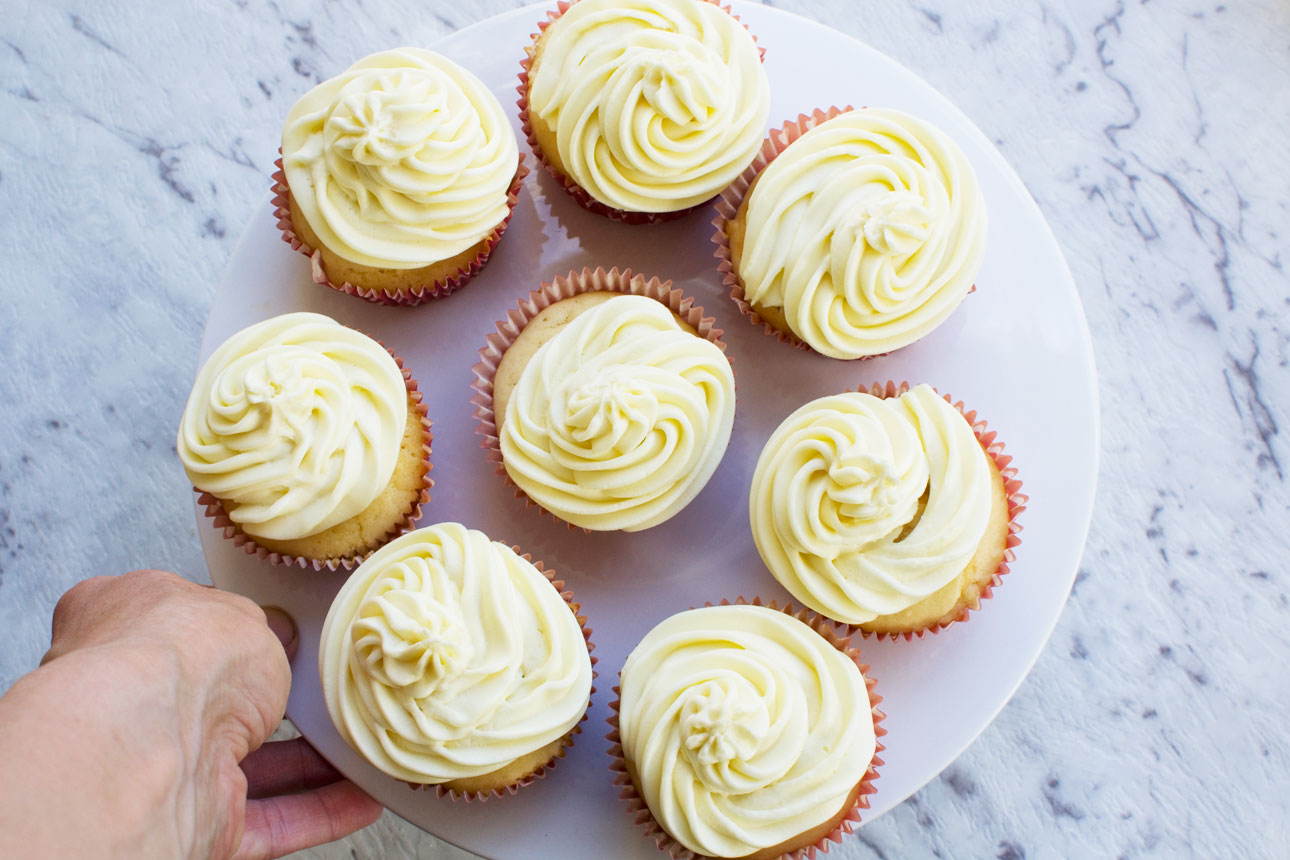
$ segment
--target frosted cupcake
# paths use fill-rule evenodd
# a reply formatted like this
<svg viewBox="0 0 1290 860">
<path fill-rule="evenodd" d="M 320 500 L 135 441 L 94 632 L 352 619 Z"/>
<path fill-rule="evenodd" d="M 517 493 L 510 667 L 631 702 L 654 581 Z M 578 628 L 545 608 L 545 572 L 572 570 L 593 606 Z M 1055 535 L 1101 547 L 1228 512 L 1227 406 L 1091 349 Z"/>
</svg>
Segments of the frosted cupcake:
<svg viewBox="0 0 1290 860">
<path fill-rule="evenodd" d="M 433 785 L 474 798 L 513 789 L 539 774 L 564 752 L 589 705 L 593 677 L 588 634 L 560 585 L 512 549 L 458 523 L 442 523 L 406 534 L 374 554 L 348 579 L 335 598 L 322 628 L 319 656 L 321 682 L 328 712 L 341 738 L 381 771 L 415 786 Z"/>
<path fill-rule="evenodd" d="M 768 606 L 743 604 L 705 607 L 675 614 L 652 629 L 631 652 L 621 672 L 617 722 L 618 754 L 632 794 L 642 799 L 656 827 L 664 832 L 659 844 L 674 857 L 775 858 L 825 846 L 856 822 L 876 772 L 880 713 L 856 654 L 803 613 L 795 616 Z"/>
<path fill-rule="evenodd" d="M 581 0 L 552 13 L 529 48 L 521 78 L 521 117 L 535 153 L 584 206 L 618 220 L 642 222 L 682 214 L 716 195 L 747 167 L 760 145 L 769 111 L 769 86 L 753 36 L 726 9 L 702 0 Z"/>
<path fill-rule="evenodd" d="M 731 436 L 735 404 L 733 371 L 711 322 L 667 284 L 622 272 L 585 271 L 557 281 L 537 296 L 544 307 L 520 306 L 527 319 L 483 377 L 486 444 L 495 445 L 505 474 L 533 503 L 573 525 L 596 531 L 637 531 L 657 525 L 677 514 L 701 491 L 719 464 Z"/>
<path fill-rule="evenodd" d="M 410 526 L 429 497 L 429 425 L 415 384 L 387 350 L 371 338 L 318 313 L 294 313 L 272 318 L 240 331 L 215 350 L 197 376 L 179 428 L 176 448 L 190 480 L 227 536 L 277 562 L 351 567 L 359 558 Z"/>
<path fill-rule="evenodd" d="M 752 168 L 722 196 L 717 240 L 734 298 L 751 318 L 789 341 L 833 358 L 854 359 L 887 353 L 916 341 L 940 325 L 971 290 L 985 252 L 986 210 L 973 169 L 958 145 L 930 123 L 900 111 L 882 109 L 832 110 L 789 123 L 772 134 Z"/>
<path fill-rule="evenodd" d="M 1017 542 L 1013 520 L 1024 499 L 1000 445 L 979 434 L 963 413 L 925 384 L 903 391 L 892 386 L 874 393 L 854 392 L 824 397 L 807 403 L 786 418 L 765 444 L 754 473 L 749 500 L 751 530 L 760 554 L 773 575 L 794 597 L 826 616 L 872 633 L 908 635 L 938 629 L 965 617 L 989 591 Z"/>
<path fill-rule="evenodd" d="M 438 54 L 415 48 L 401 48 L 371 55 L 306 93 L 289 112 L 282 135 L 282 172 L 278 184 L 280 225 L 288 242 L 314 258 L 315 280 L 374 301 L 407 305 L 443 295 L 460 286 L 484 264 L 507 224 L 524 174 L 514 133 L 495 96 L 473 74 Z"/>
</svg>

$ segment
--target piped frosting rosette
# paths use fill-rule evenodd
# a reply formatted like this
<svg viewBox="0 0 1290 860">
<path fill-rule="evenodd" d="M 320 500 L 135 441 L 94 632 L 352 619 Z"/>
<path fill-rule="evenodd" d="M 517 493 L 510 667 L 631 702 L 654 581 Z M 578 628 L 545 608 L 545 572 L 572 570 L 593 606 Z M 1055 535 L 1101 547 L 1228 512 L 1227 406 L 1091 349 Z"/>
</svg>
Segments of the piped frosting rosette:
<svg viewBox="0 0 1290 860">
<path fill-rule="evenodd" d="M 592 670 L 588 641 L 570 605 L 544 574 L 511 549 L 457 523 L 443 523 L 406 534 L 375 553 L 345 582 L 329 610 L 320 639 L 320 674 L 327 709 L 340 735 L 379 770 L 412 784 L 437 784 L 488 774 L 567 735 L 583 718 L 591 698 Z"/>
<path fill-rule="evenodd" d="M 510 214 L 508 192 L 519 163 L 517 140 L 496 98 L 474 75 L 442 56 L 418 48 L 401 48 L 371 55 L 305 94 L 288 113 L 283 135 L 283 169 L 290 192 L 314 232 L 331 251 L 357 264 L 386 269 L 419 268 L 460 254 L 492 233 Z"/>
<path fill-rule="evenodd" d="M 392 476 L 408 416 L 409 391 L 403 374 L 393 357 L 378 342 L 321 314 L 294 313 L 275 317 L 238 332 L 214 352 L 199 372 L 179 427 L 177 451 L 193 486 L 220 499 L 231 521 L 250 536 L 284 541 L 313 535 L 360 513 L 380 494 Z"/>
<path fill-rule="evenodd" d="M 744 857 L 807 835 L 807 846 L 848 829 L 875 773 L 879 713 L 871 701 L 868 682 L 854 655 L 801 617 L 767 606 L 743 603 L 694 609 L 671 616 L 652 629 L 633 650 L 621 671 L 616 734 L 626 772 L 657 824 L 683 847 L 705 857 Z M 674 849 L 673 857 L 691 855 Z"/>
<path fill-rule="evenodd" d="M 772 134 L 746 199 L 737 182 L 722 205 L 727 220 L 744 204 L 744 236 L 736 273 L 736 299 L 753 307 L 776 308 L 795 337 L 819 353 L 844 360 L 884 354 L 920 339 L 943 322 L 971 289 L 984 255 L 987 215 L 975 174 L 964 153 L 948 136 L 924 120 L 896 110 L 869 108 L 805 116 Z"/>
<path fill-rule="evenodd" d="M 528 87 L 521 101 L 527 123 L 541 122 L 554 132 L 560 166 L 574 183 L 607 208 L 626 212 L 657 213 L 685 210 L 713 197 L 746 167 L 759 147 L 769 112 L 769 85 L 756 44 L 746 29 L 726 10 L 703 0 L 583 0 L 562 6 L 543 32 L 534 68 L 524 67 Z"/>
<path fill-rule="evenodd" d="M 750 493 L 750 523 L 757 547 L 770 572 L 796 598 L 828 617 L 854 625 L 899 612 L 941 589 L 962 572 L 973 557 L 986 530 L 991 510 L 991 473 L 986 453 L 964 416 L 927 385 L 919 385 L 898 396 L 886 399 L 855 392 L 824 397 L 807 403 L 786 418 L 768 440 L 756 465 Z"/>
<path fill-rule="evenodd" d="M 662 522 L 683 508 L 703 488 L 722 458 L 732 430 L 735 396 L 732 366 L 716 344 L 683 330 L 664 303 L 637 294 L 611 298 L 576 317 L 538 350 L 524 370 L 508 402 L 498 437 L 505 472 L 528 497 L 570 524 L 594 530 L 641 530 Z"/>
</svg>

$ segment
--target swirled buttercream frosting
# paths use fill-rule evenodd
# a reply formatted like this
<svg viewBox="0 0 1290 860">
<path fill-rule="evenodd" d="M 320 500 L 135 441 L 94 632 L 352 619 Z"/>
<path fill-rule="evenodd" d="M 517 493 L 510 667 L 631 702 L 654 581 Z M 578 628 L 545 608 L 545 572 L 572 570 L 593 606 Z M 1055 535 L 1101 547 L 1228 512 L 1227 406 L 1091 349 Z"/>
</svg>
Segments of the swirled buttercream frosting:
<svg viewBox="0 0 1290 860">
<path fill-rule="evenodd" d="M 587 642 L 570 607 L 543 574 L 509 548 L 457 523 L 442 523 L 408 533 L 375 552 L 343 585 L 325 618 L 320 643 L 320 675 L 327 709 L 340 735 L 377 768 L 401 780 L 419 784 L 436 784 L 490 773 L 563 737 L 581 720 L 589 704 L 592 674 Z"/>
<path fill-rule="evenodd" d="M 812 400 L 787 417 L 766 443 L 755 469 L 750 495 L 750 521 L 755 542 L 768 569 L 796 598 L 831 618 L 856 625 L 902 611 L 944 587 L 967 567 L 985 533 L 991 509 L 991 474 L 987 456 L 963 415 L 926 385 L 919 385 L 898 397 L 883 399 L 864 393 L 848 393 Z"/>
<path fill-rule="evenodd" d="M 569 321 L 531 357 L 506 405 L 499 441 L 505 470 L 516 485 L 538 504 L 570 523 L 594 530 L 641 530 L 665 521 L 684 507 L 703 488 L 721 460 L 731 433 L 735 403 L 733 374 L 728 360 L 715 344 L 683 330 L 664 304 L 643 296 L 622 295 L 595 306 Z"/>
<path fill-rule="evenodd" d="M 638 789 L 658 823 L 683 846 L 704 856 L 739 857 L 779 844 L 830 821 L 851 802 L 851 793 L 866 773 L 877 747 L 865 679 L 856 664 L 802 621 L 776 610 L 752 604 L 698 608 L 671 616 L 648 633 L 630 654 L 621 672 L 619 726 L 624 757 Z"/>
<path fill-rule="evenodd" d="M 401 48 L 367 56 L 340 75 L 312 88 L 289 111 L 283 133 L 283 166 L 290 192 L 311 228 L 329 249 L 347 260 L 367 266 L 396 269 L 418 268 L 455 256 L 486 237 L 507 217 L 507 192 L 518 165 L 518 142 L 496 97 L 474 75 L 442 56 L 417 48 Z"/>
<path fill-rule="evenodd" d="M 200 370 L 182 418 L 177 439 L 178 454 L 193 485 L 221 499 L 230 518 L 249 535 L 276 540 L 288 540 L 313 535 L 362 512 L 382 492 L 393 474 L 408 416 L 408 393 L 402 373 L 392 356 L 376 341 L 321 314 L 294 313 L 275 317 L 238 332 L 218 347 Z"/>
<path fill-rule="evenodd" d="M 736 19 L 713 3 L 702 0 L 578 0 L 553 21 L 541 37 L 528 89 L 530 121 L 541 122 L 554 132 L 559 161 L 567 175 L 599 202 L 626 211 L 659 212 L 681 210 L 704 202 L 728 185 L 751 161 L 761 143 L 769 110 L 769 85 L 754 39 Z"/>
<path fill-rule="evenodd" d="M 895 110 L 863 109 L 846 112 L 809 130 L 780 153 L 759 175 L 745 203 L 743 248 L 737 266 L 747 300 L 755 306 L 780 309 L 791 332 L 823 355 L 845 359 L 881 354 L 909 344 L 942 323 L 969 291 L 983 258 L 987 214 L 972 167 L 956 144 L 931 124 Z"/>
</svg>

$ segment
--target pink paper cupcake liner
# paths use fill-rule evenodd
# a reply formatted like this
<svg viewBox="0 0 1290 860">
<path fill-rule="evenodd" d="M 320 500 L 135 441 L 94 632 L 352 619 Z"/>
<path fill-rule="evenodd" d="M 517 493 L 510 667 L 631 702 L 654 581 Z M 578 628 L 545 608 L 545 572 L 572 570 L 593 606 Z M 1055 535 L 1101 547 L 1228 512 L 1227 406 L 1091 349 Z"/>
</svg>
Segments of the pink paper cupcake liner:
<svg viewBox="0 0 1290 860">
<path fill-rule="evenodd" d="M 430 473 L 433 467 L 430 461 L 433 437 L 431 420 L 427 416 L 427 410 L 417 384 L 400 358 L 391 353 L 403 376 L 406 387 L 422 426 L 423 443 L 424 483 L 417 498 L 408 510 L 404 519 L 381 538 L 379 544 L 359 555 L 336 558 L 320 559 L 289 555 L 273 551 L 261 545 L 230 518 L 221 500 L 214 495 L 194 487 L 198 503 L 204 506 L 205 515 L 211 518 L 216 529 L 222 530 L 224 536 L 246 552 L 276 565 L 334 571 L 340 568 L 352 570 L 380 546 L 411 530 L 421 515 L 421 507 L 429 502 L 434 481 Z"/>
<path fill-rule="evenodd" d="M 568 0 L 559 0 L 556 9 L 547 11 L 545 18 L 537 23 L 537 31 L 532 34 L 532 41 L 525 49 L 525 56 L 521 61 L 517 91 L 519 95 L 517 102 L 523 132 L 535 157 L 575 200 L 583 208 L 614 221 L 630 224 L 642 224 L 659 223 L 679 219 L 709 204 L 709 200 L 684 209 L 658 213 L 640 212 L 617 209 L 598 201 L 572 179 L 561 172 L 546 158 L 534 132 L 528 111 L 529 74 L 541 35 L 553 22 L 562 16 L 573 3 Z M 737 21 L 740 19 L 728 7 L 714 0 L 702 0 L 717 6 Z M 758 46 L 759 53 L 764 60 L 765 48 Z M 750 32 L 755 43 L 757 37 Z"/>
<path fill-rule="evenodd" d="M 797 349 L 818 354 L 813 348 L 790 332 L 781 330 L 760 315 L 747 299 L 743 283 L 735 269 L 727 231 L 727 222 L 734 220 L 756 177 L 791 144 L 808 131 L 825 122 L 855 109 L 849 105 L 843 108 L 832 106 L 824 110 L 816 109 L 809 114 L 799 114 L 796 119 L 786 121 L 781 128 L 772 130 L 751 164 L 733 183 L 718 196 L 715 205 L 716 214 L 711 223 L 715 229 L 712 239 L 716 247 L 714 253 L 723 282 L 740 311 L 752 325 L 762 327 L 765 333 Z M 889 352 L 850 359 L 860 361 L 880 357 Z M 976 290 L 974 285 L 969 292 Z"/>
<path fill-rule="evenodd" d="M 722 330 L 715 327 L 715 318 L 704 316 L 703 308 L 672 286 L 672 282 L 633 273 L 628 269 L 598 267 L 574 271 L 543 284 L 509 312 L 507 319 L 496 322 L 494 331 L 487 336 L 486 345 L 479 350 L 480 360 L 472 369 L 476 378 L 472 384 L 474 413 L 477 422 L 476 433 L 482 437 L 481 445 L 487 452 L 487 459 L 495 464 L 495 471 L 526 505 L 559 522 L 565 521 L 529 498 L 512 480 L 504 467 L 493 404 L 494 379 L 503 356 L 529 322 L 550 305 L 581 293 L 603 291 L 644 296 L 658 301 L 690 325 L 703 337 L 725 352 L 727 347 L 721 338 Z M 577 527 L 565 522 L 571 530 Z"/>
<path fill-rule="evenodd" d="M 877 791 L 873 783 L 879 776 L 877 768 L 884 764 L 879 754 L 886 749 L 880 739 L 888 732 L 880 725 L 886 714 L 877 708 L 884 698 L 874 692 L 876 681 L 870 674 L 870 667 L 861 661 L 859 651 L 850 645 L 849 636 L 834 622 L 808 609 L 796 609 L 791 602 L 781 608 L 776 601 L 763 602 L 758 596 L 749 601 L 739 596 L 732 605 L 765 606 L 803 621 L 856 664 L 864 677 L 869 696 L 876 744 L 875 753 L 861 781 L 856 800 L 830 832 L 813 844 L 779 855 L 778 860 L 808 860 L 820 853 L 827 853 L 831 845 L 839 843 L 844 835 L 852 833 L 861 821 L 861 811 L 869 808 L 869 796 Z M 613 783 L 621 787 L 619 798 L 626 802 L 628 812 L 646 836 L 653 839 L 660 850 L 669 854 L 675 860 L 705 860 L 705 855 L 697 854 L 673 838 L 655 818 L 628 773 L 619 728 L 620 686 L 614 685 L 615 700 L 610 704 L 609 731 L 605 738 L 610 741 L 611 770 L 614 774 Z M 731 605 L 732 601 L 723 598 L 718 605 Z"/>
<path fill-rule="evenodd" d="M 510 222 L 525 178 L 530 171 L 521 152 L 516 172 L 507 193 L 507 215 L 487 238 L 483 249 L 464 270 L 441 283 L 430 284 L 404 291 L 395 292 L 358 286 L 347 281 L 337 285 L 329 279 L 323 268 L 321 251 L 305 244 L 293 229 L 288 203 L 290 191 L 287 184 L 281 156 L 275 162 L 275 170 L 272 175 L 274 213 L 283 241 L 310 259 L 312 280 L 316 283 L 374 303 L 393 306 L 414 306 L 436 299 L 444 298 L 467 284 L 484 267 Z"/>
<path fill-rule="evenodd" d="M 981 602 L 989 598 L 1015 559 L 1015 549 L 1021 542 L 1020 534 L 1022 527 L 1016 518 L 1026 507 L 1028 496 L 1021 492 L 1022 482 L 1017 477 L 1017 469 L 1011 465 L 1013 458 L 1004 452 L 1004 443 L 998 439 L 996 431 L 988 430 L 986 420 L 978 417 L 975 410 L 968 411 L 962 401 L 954 402 L 948 394 L 941 394 L 942 398 L 964 416 L 984 451 L 993 460 L 1003 479 L 1008 511 L 1008 525 L 1003 559 L 989 581 L 982 587 L 975 606 L 964 606 L 951 617 L 944 617 L 931 626 L 922 630 L 894 633 L 879 632 L 870 633 L 855 625 L 848 626 L 866 638 L 873 637 L 878 640 L 903 638 L 908 641 L 915 637 L 921 638 L 927 633 L 937 633 L 957 622 L 966 622 L 971 611 L 980 609 Z M 898 383 L 889 380 L 885 383 L 875 383 L 858 391 L 885 399 L 899 396 L 911 389 L 907 380 Z"/>
<path fill-rule="evenodd" d="M 459 791 L 447 788 L 443 785 L 407 784 L 414 789 L 435 789 L 438 797 L 448 797 L 453 800 L 466 802 L 485 801 L 489 798 L 515 794 L 518 790 L 544 777 L 557 766 L 573 745 L 575 736 L 582 732 L 582 725 L 588 718 L 590 707 L 590 698 L 588 707 L 579 721 L 564 737 L 562 745 L 552 758 L 531 773 L 508 785 L 484 791 Z M 537 570 L 543 574 L 569 606 L 578 622 L 587 645 L 592 667 L 592 685 L 589 693 L 595 694 L 595 681 L 598 676 L 595 666 L 598 660 L 594 653 L 594 644 L 591 639 L 592 629 L 588 627 L 586 617 L 578 613 L 581 607 L 575 600 L 571 589 L 566 589 L 564 581 L 555 578 L 555 572 L 546 568 L 542 562 L 533 562 Z M 524 560 L 531 561 L 531 554 L 521 554 Z M 520 548 L 513 545 L 512 550 L 520 554 Z"/>
</svg>

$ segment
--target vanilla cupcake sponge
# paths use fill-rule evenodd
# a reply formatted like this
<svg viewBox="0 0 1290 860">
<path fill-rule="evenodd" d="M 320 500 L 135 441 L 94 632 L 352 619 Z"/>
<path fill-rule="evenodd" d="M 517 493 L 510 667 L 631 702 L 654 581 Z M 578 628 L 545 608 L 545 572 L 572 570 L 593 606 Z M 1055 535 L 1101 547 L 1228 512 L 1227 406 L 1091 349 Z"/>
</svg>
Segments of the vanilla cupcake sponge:
<svg viewBox="0 0 1290 860">
<path fill-rule="evenodd" d="M 460 286 L 484 264 L 508 222 L 525 173 L 516 138 L 496 98 L 475 75 L 439 54 L 416 48 L 401 48 L 370 55 L 302 96 L 288 114 L 283 133 L 281 170 L 275 177 L 275 205 L 284 239 L 312 258 L 316 281 L 373 301 L 410 305 L 446 294 Z"/>
<path fill-rule="evenodd" d="M 946 319 L 972 288 L 984 256 L 987 212 L 972 165 L 954 141 L 929 122 L 896 109 L 831 109 L 801 116 L 771 133 L 750 168 L 721 195 L 714 239 L 731 295 L 752 321 L 792 344 L 838 359 L 866 358 L 901 348 L 930 333 Z"/>
<path fill-rule="evenodd" d="M 376 341 L 321 314 L 295 313 L 275 317 L 239 331 L 218 347 L 199 371 L 180 423 L 175 448 L 208 513 L 229 538 L 276 562 L 350 567 L 383 542 L 408 529 L 429 497 L 430 425 L 416 385 L 399 361 Z"/>
<path fill-rule="evenodd" d="M 544 285 L 497 327 L 475 368 L 479 430 L 502 475 L 533 503 L 570 524 L 592 530 L 635 531 L 652 527 L 677 514 L 701 491 L 721 461 L 732 431 L 735 402 L 733 371 L 712 320 L 667 283 L 626 272 L 585 269 Z"/>
<path fill-rule="evenodd" d="M 882 635 L 918 635 L 966 618 L 1007 569 L 1019 529 L 1014 519 L 1026 502 L 1008 458 L 991 432 L 927 386 L 889 386 L 823 397 L 807 403 L 786 418 L 766 442 L 755 469 L 749 496 L 750 527 L 759 552 L 773 575 L 796 598 L 827 617 Z"/>
<path fill-rule="evenodd" d="M 431 785 L 472 798 L 515 790 L 561 755 L 589 706 L 593 676 L 589 637 L 571 597 L 552 576 L 512 549 L 458 523 L 442 523 L 406 534 L 373 555 L 348 579 L 332 603 L 321 633 L 319 669 L 327 709 L 341 737 L 377 768 L 414 786 Z"/>
<path fill-rule="evenodd" d="M 853 829 L 878 773 L 882 714 L 866 667 L 830 625 L 812 613 L 752 601 L 688 610 L 663 619 L 636 645 L 621 670 L 616 715 L 611 718 L 615 779 L 635 818 L 672 858 L 715 857 L 757 860 L 809 855 Z"/>
<path fill-rule="evenodd" d="M 532 149 L 582 205 L 616 220 L 646 222 L 679 215 L 715 196 L 748 165 L 758 148 L 769 112 L 769 85 L 754 38 L 728 10 L 705 0 L 563 0 L 540 26 L 523 64 L 519 89 L 521 116 Z"/>
</svg>

